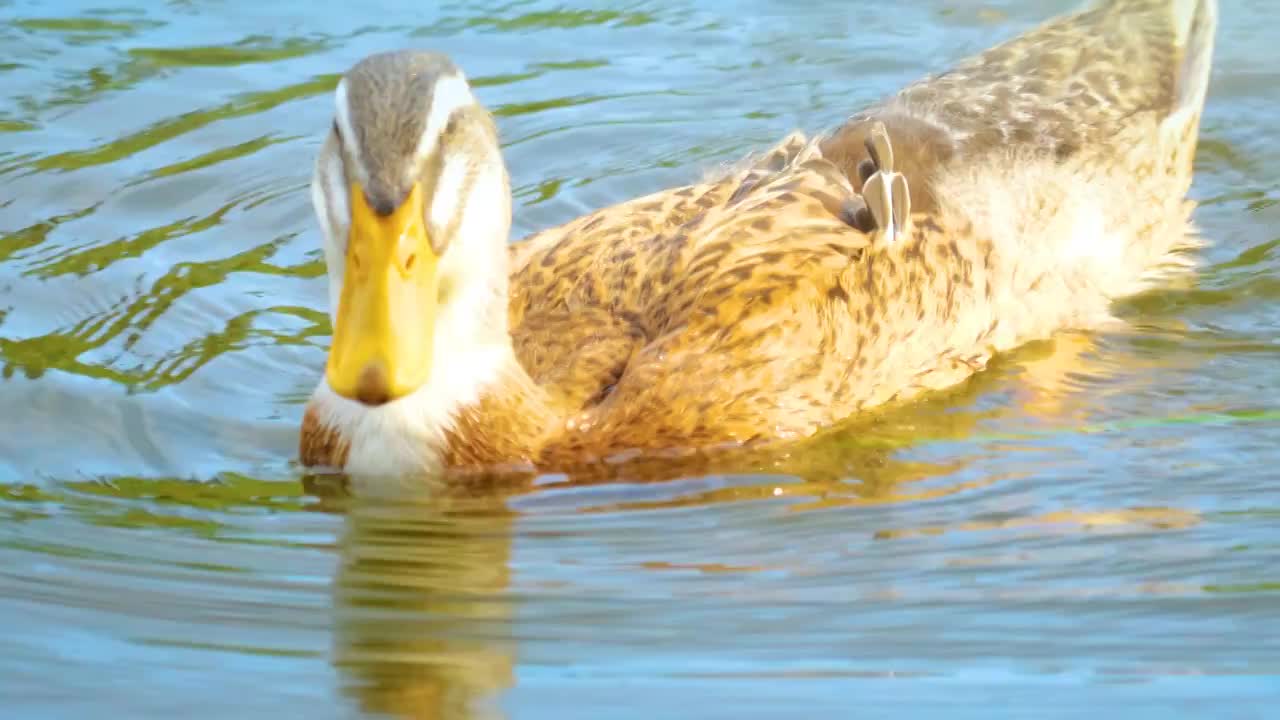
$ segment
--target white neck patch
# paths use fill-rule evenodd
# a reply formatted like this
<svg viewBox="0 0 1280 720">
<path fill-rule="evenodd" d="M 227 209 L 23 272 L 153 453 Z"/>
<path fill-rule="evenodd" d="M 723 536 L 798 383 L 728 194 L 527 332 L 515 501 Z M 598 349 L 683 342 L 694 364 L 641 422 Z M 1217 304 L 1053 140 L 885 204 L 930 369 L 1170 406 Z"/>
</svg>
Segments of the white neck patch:
<svg viewBox="0 0 1280 720">
<path fill-rule="evenodd" d="M 446 434 L 454 428 L 457 409 L 476 403 L 484 391 L 493 385 L 516 360 L 509 346 L 489 345 L 439 355 L 430 381 L 411 394 L 381 406 L 371 407 L 338 395 L 323 378 L 310 400 L 321 425 L 338 432 L 350 447 L 344 471 L 355 475 L 399 476 L 440 471 Z"/>
</svg>

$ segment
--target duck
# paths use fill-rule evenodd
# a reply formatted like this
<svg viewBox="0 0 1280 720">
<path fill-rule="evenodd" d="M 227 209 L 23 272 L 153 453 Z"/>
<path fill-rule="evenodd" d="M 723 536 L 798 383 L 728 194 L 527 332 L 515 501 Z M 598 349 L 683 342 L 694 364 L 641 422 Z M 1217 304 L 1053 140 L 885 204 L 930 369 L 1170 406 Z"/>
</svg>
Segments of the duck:
<svg viewBox="0 0 1280 720">
<path fill-rule="evenodd" d="M 335 117 L 316 158 L 310 195 L 323 240 L 333 334 L 323 373 L 302 414 L 300 463 L 361 476 L 412 476 L 492 467 L 553 474 L 635 458 L 721 452 L 796 442 L 856 416 L 960 384 L 1005 352 L 1064 331 L 1091 331 L 1117 323 L 1112 303 L 1194 269 L 1199 239 L 1188 198 L 1217 25 L 1216 0 L 1100 0 L 1056 18 L 906 86 L 817 135 L 794 132 L 771 147 L 697 181 L 613 205 L 511 242 L 512 195 L 495 122 L 452 59 L 428 50 L 395 50 L 369 55 L 347 70 L 334 90 Z"/>
</svg>

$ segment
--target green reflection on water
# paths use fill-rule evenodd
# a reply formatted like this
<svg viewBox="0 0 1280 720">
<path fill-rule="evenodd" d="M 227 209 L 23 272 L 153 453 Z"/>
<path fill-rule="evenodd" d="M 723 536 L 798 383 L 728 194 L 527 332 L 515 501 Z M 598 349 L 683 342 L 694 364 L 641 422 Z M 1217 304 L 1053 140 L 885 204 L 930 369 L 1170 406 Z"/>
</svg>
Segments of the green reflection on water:
<svg viewBox="0 0 1280 720">
<path fill-rule="evenodd" d="M 117 161 L 218 121 L 258 114 L 289 102 L 333 91 L 341 76 L 337 73 L 328 73 L 283 88 L 245 94 L 237 99 L 211 109 L 191 111 L 155 123 L 148 127 L 92 149 L 60 153 L 40 158 L 31 164 L 35 170 L 57 170 L 68 171 Z"/>
<path fill-rule="evenodd" d="M 221 67 L 284 60 L 303 56 L 322 51 L 329 46 L 324 42 L 292 38 L 280 41 L 264 36 L 253 36 L 233 45 L 172 48 L 134 48 L 129 50 L 129 54 L 161 66 L 208 66 Z"/>
<path fill-rule="evenodd" d="M 541 30 L 570 29 L 591 26 L 609 26 L 623 28 L 647 25 L 655 21 L 653 14 L 639 11 L 591 10 L 571 10 L 557 9 L 528 12 L 508 18 L 490 17 L 446 18 L 428 27 L 413 32 L 417 36 L 436 36 L 457 33 L 466 30 L 483 30 L 501 32 L 527 32 Z"/>
<path fill-rule="evenodd" d="M 295 136 L 263 135 L 240 143 L 208 152 L 193 158 L 157 168 L 150 173 L 149 178 L 166 177 L 212 166 L 219 163 L 249 156 L 272 145 L 297 139 Z"/>
<path fill-rule="evenodd" d="M 124 34 L 130 33 L 152 25 L 144 21 L 136 22 L 125 22 L 108 20 L 97 18 L 79 17 L 75 18 L 31 18 L 15 20 L 12 25 L 26 30 L 65 33 Z"/>
<path fill-rule="evenodd" d="M 32 379 L 52 369 L 115 382 L 135 390 L 155 390 L 181 381 L 222 353 L 256 344 L 281 345 L 303 344 L 329 334 L 329 318 L 323 311 L 295 306 L 267 307 L 244 312 L 227 320 L 223 328 L 173 350 L 149 365 L 126 369 L 80 361 L 79 357 L 129 332 L 133 338 L 156 322 L 174 302 L 194 290 L 219 285 L 232 274 L 243 272 L 301 277 L 318 277 L 324 274 L 323 262 L 317 259 L 291 266 L 279 266 L 267 263 L 288 236 L 210 263 L 177 263 L 151 285 L 149 291 L 126 301 L 123 306 L 88 316 L 67 330 L 24 339 L 0 338 L 0 359 L 4 360 L 3 376 L 9 377 L 19 370 Z M 59 258 L 43 275 L 92 272 L 123 258 L 139 255 L 160 242 L 215 224 L 219 215 L 230 209 L 228 205 L 210 217 L 194 223 L 180 223 L 144 232 L 135 238 L 108 243 Z M 303 320 L 307 326 L 291 332 L 255 328 L 254 319 L 269 314 L 286 315 Z M 128 339 L 126 349 L 134 342 Z"/>
<path fill-rule="evenodd" d="M 1261 593 L 1280 592 L 1280 582 L 1261 582 L 1259 583 L 1253 583 L 1233 585 L 1206 585 L 1203 589 L 1207 592 L 1213 593 L 1232 594 Z"/>
</svg>

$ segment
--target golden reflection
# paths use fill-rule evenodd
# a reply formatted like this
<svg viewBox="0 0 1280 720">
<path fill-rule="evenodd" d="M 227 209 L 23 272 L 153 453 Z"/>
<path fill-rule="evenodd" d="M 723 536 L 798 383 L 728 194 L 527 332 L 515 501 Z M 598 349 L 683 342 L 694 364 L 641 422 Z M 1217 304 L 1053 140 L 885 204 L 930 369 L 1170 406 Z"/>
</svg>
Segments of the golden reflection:
<svg viewBox="0 0 1280 720">
<path fill-rule="evenodd" d="M 501 717 L 494 698 L 513 684 L 514 643 L 512 639 L 513 601 L 509 593 L 512 515 L 499 500 L 434 498 L 430 503 L 402 499 L 374 501 L 326 497 L 329 509 L 345 508 L 345 527 L 338 544 L 340 563 L 333 585 L 335 620 L 333 662 L 341 679 L 343 693 L 354 700 L 363 713 L 414 720 Z"/>
<path fill-rule="evenodd" d="M 912 528 L 882 530 L 876 533 L 876 539 L 895 539 L 914 536 L 935 536 L 950 532 L 979 532 L 997 530 L 1026 529 L 1044 531 L 1088 531 L 1102 529 L 1178 530 L 1192 527 L 1200 522 L 1200 515 L 1194 512 L 1172 508 L 1153 507 L 1143 508 L 1085 511 L 1061 510 L 1030 517 L 1017 517 L 994 520 L 964 522 L 951 526 L 928 526 Z"/>
<path fill-rule="evenodd" d="M 1061 333 L 1046 347 L 1033 347 L 1028 349 L 1031 354 L 1021 365 L 1021 379 L 1015 386 L 1015 406 L 1040 421 L 1051 420 L 1057 422 L 1084 421 L 1085 406 L 1073 405 L 1070 401 L 1079 382 L 1078 373 L 1089 365 L 1089 359 L 1097 351 L 1098 337 L 1085 333 Z"/>
</svg>

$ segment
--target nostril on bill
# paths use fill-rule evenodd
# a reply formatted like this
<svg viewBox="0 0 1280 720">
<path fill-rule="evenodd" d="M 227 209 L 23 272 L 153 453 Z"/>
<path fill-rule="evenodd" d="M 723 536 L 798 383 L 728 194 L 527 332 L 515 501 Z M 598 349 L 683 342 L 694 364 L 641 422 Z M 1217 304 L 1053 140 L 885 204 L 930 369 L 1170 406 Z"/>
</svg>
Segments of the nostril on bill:
<svg viewBox="0 0 1280 720">
<path fill-rule="evenodd" d="M 387 374 L 381 363 L 371 363 L 362 372 L 356 387 L 356 399 L 365 405 L 377 406 L 387 403 L 390 399 L 390 389 Z"/>
</svg>

